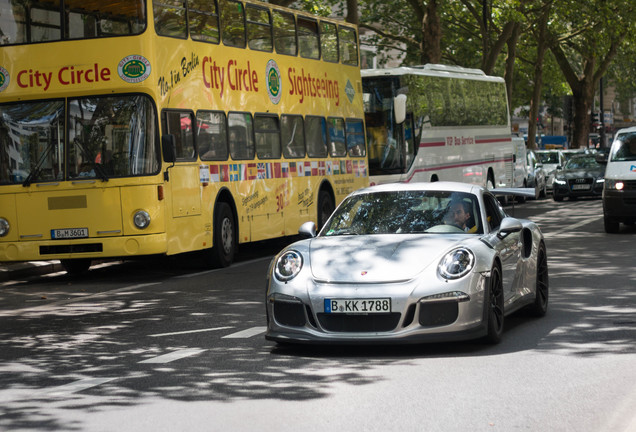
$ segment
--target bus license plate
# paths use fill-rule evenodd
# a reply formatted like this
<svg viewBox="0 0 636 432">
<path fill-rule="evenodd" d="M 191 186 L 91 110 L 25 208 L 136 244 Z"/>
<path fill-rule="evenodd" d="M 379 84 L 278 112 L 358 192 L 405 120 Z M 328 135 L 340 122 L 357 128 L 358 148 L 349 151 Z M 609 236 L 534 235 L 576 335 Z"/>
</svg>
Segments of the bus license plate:
<svg viewBox="0 0 636 432">
<path fill-rule="evenodd" d="M 325 313 L 363 314 L 384 313 L 391 313 L 391 298 L 373 298 L 371 299 L 324 299 L 324 309 Z"/>
<path fill-rule="evenodd" d="M 55 229 L 51 230 L 51 239 L 65 239 L 88 238 L 88 228 L 69 228 L 67 229 Z"/>
</svg>

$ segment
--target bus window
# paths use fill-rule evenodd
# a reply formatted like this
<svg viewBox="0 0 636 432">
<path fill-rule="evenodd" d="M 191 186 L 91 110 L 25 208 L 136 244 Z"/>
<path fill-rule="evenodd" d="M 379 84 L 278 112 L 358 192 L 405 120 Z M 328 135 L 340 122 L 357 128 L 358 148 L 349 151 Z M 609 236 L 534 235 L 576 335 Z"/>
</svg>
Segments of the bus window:
<svg viewBox="0 0 636 432">
<path fill-rule="evenodd" d="M 31 41 L 36 42 L 60 40 L 61 38 L 61 29 L 59 5 L 59 0 L 50 5 L 40 4 L 32 6 L 29 10 L 30 14 L 30 19 Z"/>
<path fill-rule="evenodd" d="M 187 38 L 186 17 L 186 10 L 182 0 L 154 0 L 153 3 L 155 29 L 158 35 L 182 38 Z"/>
<path fill-rule="evenodd" d="M 329 153 L 331 157 L 341 157 L 346 156 L 347 150 L 345 140 L 345 124 L 344 119 L 340 118 L 329 118 L 328 121 L 329 143 Z"/>
<path fill-rule="evenodd" d="M 193 123 L 194 125 L 194 117 L 192 113 L 188 111 L 164 111 L 164 129 L 165 133 L 173 135 L 175 139 L 176 155 L 178 161 L 182 161 L 193 160 L 195 156 Z"/>
<path fill-rule="evenodd" d="M 337 63 L 339 59 L 338 56 L 338 41 L 336 24 L 322 21 L 320 23 L 320 37 L 322 57 L 324 61 Z"/>
<path fill-rule="evenodd" d="M 304 125 L 302 116 L 298 115 L 281 115 L 281 135 L 283 147 L 283 154 L 285 158 L 303 158 L 305 155 L 305 144 Z"/>
<path fill-rule="evenodd" d="M 226 117 L 224 112 L 197 111 L 197 147 L 201 160 L 227 160 L 228 156 Z"/>
<path fill-rule="evenodd" d="M 272 28 L 269 10 L 264 8 L 252 6 L 248 5 L 246 9 L 247 15 L 247 24 L 248 44 L 249 48 L 254 50 L 272 52 L 273 48 L 272 35 Z"/>
<path fill-rule="evenodd" d="M 139 95 L 126 96 L 121 95 L 105 97 L 88 97 L 69 100 L 68 131 L 69 148 L 68 153 L 69 158 L 68 162 L 69 178 L 99 178 L 104 179 L 135 175 L 146 175 L 156 173 L 159 168 L 159 162 L 154 141 L 155 116 L 151 101 L 148 97 Z"/>
<path fill-rule="evenodd" d="M 188 18 L 190 35 L 193 40 L 202 41 L 218 44 L 220 40 L 219 33 L 219 19 L 215 0 L 188 0 Z"/>
<path fill-rule="evenodd" d="M 355 29 L 347 27 L 341 26 L 339 28 L 339 47 L 342 63 L 347 65 L 358 66 L 358 56 L 357 37 Z"/>
<path fill-rule="evenodd" d="M 272 14 L 274 27 L 274 44 L 277 53 L 295 56 L 297 53 L 296 28 L 294 15 L 290 13 L 274 10 Z"/>
<path fill-rule="evenodd" d="M 311 116 L 306 116 L 306 122 L 307 153 L 309 157 L 318 158 L 322 158 L 327 157 L 327 146 L 326 141 L 327 133 L 326 122 L 323 117 Z"/>
<path fill-rule="evenodd" d="M 222 30 L 223 45 L 244 48 L 246 44 L 245 27 L 245 21 L 243 5 L 239 2 L 228 0 L 221 0 L 220 3 Z"/>
<path fill-rule="evenodd" d="M 259 159 L 273 159 L 281 157 L 280 135 L 278 121 L 278 117 L 274 115 L 255 115 L 254 120 L 254 125 L 257 155 Z"/>
<path fill-rule="evenodd" d="M 346 137 L 347 149 L 350 156 L 366 156 L 364 128 L 362 120 L 358 119 L 347 119 L 346 126 Z"/>
<path fill-rule="evenodd" d="M 320 53 L 318 36 L 317 21 L 298 17 L 298 35 L 300 52 L 300 56 L 305 58 L 316 59 L 320 59 Z"/>
<path fill-rule="evenodd" d="M 231 158 L 237 160 L 249 160 L 254 159 L 255 150 L 254 149 L 254 137 L 252 119 L 250 113 L 229 113 L 228 118 L 229 142 Z"/>
</svg>

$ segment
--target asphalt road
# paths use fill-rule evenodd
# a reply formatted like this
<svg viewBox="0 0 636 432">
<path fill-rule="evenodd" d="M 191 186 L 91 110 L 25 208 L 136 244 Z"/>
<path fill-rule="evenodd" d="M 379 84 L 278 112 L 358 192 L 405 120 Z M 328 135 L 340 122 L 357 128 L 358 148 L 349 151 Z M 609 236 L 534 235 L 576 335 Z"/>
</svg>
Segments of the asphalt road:
<svg viewBox="0 0 636 432">
<path fill-rule="evenodd" d="M 202 270 L 190 259 L 159 259 L 95 265 L 86 276 L 71 279 L 63 272 L 25 277 L 0 283 L 0 430 L 75 431 L 323 431 L 327 430 L 402 431 L 636 431 L 636 275 L 632 259 L 636 228 L 623 226 L 620 235 L 604 234 L 599 199 L 557 203 L 547 199 L 507 208 L 510 213 L 537 221 L 546 235 L 550 272 L 551 301 L 548 314 L 539 320 L 520 313 L 507 318 L 503 341 L 494 347 L 476 342 L 398 347 L 280 347 L 264 339 L 264 276 L 271 256 L 283 242 L 266 242 L 242 251 L 240 261 L 228 269 Z"/>
</svg>

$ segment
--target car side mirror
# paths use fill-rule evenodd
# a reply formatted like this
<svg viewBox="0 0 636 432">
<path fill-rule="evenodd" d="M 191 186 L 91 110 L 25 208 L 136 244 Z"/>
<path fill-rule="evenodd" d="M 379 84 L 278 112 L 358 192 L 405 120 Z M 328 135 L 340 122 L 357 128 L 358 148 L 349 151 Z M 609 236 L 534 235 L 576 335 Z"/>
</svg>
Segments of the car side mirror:
<svg viewBox="0 0 636 432">
<path fill-rule="evenodd" d="M 600 164 L 605 165 L 608 163 L 608 154 L 606 153 L 597 153 L 595 156 L 596 162 Z"/>
<path fill-rule="evenodd" d="M 407 96 L 404 94 L 398 94 L 394 99 L 394 110 L 395 120 L 398 125 L 404 122 L 406 118 L 406 106 Z"/>
<path fill-rule="evenodd" d="M 308 238 L 312 238 L 316 237 L 317 233 L 316 229 L 316 225 L 313 221 L 310 221 L 303 223 L 299 229 L 298 233 L 303 237 Z"/>
<path fill-rule="evenodd" d="M 512 233 L 521 231 L 523 227 L 521 223 L 518 219 L 510 217 L 505 217 L 501 222 L 497 235 L 498 237 L 502 239 Z"/>
</svg>

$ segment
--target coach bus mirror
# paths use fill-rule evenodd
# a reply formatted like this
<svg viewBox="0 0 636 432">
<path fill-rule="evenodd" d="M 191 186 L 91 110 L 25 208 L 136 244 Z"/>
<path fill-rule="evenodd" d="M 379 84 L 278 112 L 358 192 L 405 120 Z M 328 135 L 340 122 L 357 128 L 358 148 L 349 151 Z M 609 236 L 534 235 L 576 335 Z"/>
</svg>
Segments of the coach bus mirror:
<svg viewBox="0 0 636 432">
<path fill-rule="evenodd" d="M 311 238 L 316 237 L 316 226 L 314 222 L 310 221 L 303 223 L 299 229 L 299 235 L 300 235 L 305 238 Z"/>
<path fill-rule="evenodd" d="M 394 99 L 394 108 L 395 120 L 398 125 L 404 122 L 406 117 L 406 106 L 407 96 L 404 94 L 399 94 Z"/>
<path fill-rule="evenodd" d="M 176 160 L 176 152 L 175 139 L 174 135 L 170 134 L 166 134 L 162 136 L 162 152 L 164 160 L 169 163 L 174 163 Z"/>
</svg>

